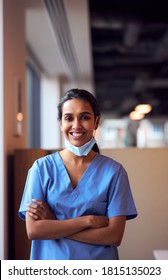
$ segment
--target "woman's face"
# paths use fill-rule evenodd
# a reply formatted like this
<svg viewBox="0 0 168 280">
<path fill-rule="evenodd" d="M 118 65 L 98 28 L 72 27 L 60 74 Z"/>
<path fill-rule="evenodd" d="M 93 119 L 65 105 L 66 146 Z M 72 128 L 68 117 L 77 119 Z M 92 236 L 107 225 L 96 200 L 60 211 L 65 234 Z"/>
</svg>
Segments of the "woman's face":
<svg viewBox="0 0 168 280">
<path fill-rule="evenodd" d="M 78 99 L 74 98 L 76 99 L 69 100 L 65 102 L 62 109 L 61 130 L 63 133 L 65 138 L 73 145 L 78 147 L 83 145 L 89 141 L 93 136 L 93 133 L 96 128 L 97 130 L 98 122 L 98 118 L 96 121 L 95 118 L 94 113 L 90 103 L 84 100 Z"/>
</svg>

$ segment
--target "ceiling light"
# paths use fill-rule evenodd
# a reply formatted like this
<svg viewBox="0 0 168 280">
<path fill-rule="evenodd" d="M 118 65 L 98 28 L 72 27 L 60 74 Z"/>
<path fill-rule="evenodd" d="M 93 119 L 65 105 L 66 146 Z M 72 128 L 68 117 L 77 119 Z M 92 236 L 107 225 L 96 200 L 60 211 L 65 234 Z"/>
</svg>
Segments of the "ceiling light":
<svg viewBox="0 0 168 280">
<path fill-rule="evenodd" d="M 144 114 L 141 113 L 137 111 L 132 111 L 129 115 L 130 119 L 133 120 L 140 120 L 144 118 Z"/>
<path fill-rule="evenodd" d="M 135 107 L 135 111 L 137 111 L 143 114 L 147 114 L 148 113 L 152 110 L 152 106 L 149 104 L 140 104 Z"/>
</svg>

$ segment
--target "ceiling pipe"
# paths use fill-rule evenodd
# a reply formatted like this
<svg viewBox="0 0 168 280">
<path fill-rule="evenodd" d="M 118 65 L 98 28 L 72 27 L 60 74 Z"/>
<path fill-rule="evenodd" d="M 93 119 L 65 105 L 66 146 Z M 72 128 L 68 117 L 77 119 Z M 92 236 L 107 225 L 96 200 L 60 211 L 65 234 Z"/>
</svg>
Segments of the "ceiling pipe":
<svg viewBox="0 0 168 280">
<path fill-rule="evenodd" d="M 136 46 L 139 40 L 139 37 L 141 29 L 141 24 L 139 23 L 132 22 L 128 22 L 126 25 L 126 29 L 124 35 L 124 43 L 126 47 L 132 47 Z"/>
<path fill-rule="evenodd" d="M 64 59 L 68 66 L 73 77 L 74 81 L 78 83 L 80 79 L 80 74 L 79 76 L 80 71 L 78 62 L 77 57 L 73 43 L 73 42 L 66 12 L 64 5 L 64 2 L 61 0 L 43 0 L 53 28 L 56 37 L 57 37 L 59 44 L 60 50 L 62 54 Z"/>
</svg>

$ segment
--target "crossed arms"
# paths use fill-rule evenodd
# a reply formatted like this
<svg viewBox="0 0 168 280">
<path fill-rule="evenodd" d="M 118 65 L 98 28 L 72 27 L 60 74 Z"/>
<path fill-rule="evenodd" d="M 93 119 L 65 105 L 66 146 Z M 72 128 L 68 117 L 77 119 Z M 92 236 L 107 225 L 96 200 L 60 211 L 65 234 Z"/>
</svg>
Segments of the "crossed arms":
<svg viewBox="0 0 168 280">
<path fill-rule="evenodd" d="M 125 226 L 126 216 L 119 216 L 113 217 L 109 219 L 104 216 L 97 216 L 91 215 L 85 216 L 64 220 L 56 220 L 52 212 L 49 207 L 46 203 L 36 199 L 34 199 L 35 204 L 29 202 L 26 214 L 26 228 L 28 237 L 30 240 L 37 239 L 50 239 L 67 238 L 86 243 L 101 245 L 112 245 L 119 246 L 122 240 L 124 232 Z"/>
</svg>

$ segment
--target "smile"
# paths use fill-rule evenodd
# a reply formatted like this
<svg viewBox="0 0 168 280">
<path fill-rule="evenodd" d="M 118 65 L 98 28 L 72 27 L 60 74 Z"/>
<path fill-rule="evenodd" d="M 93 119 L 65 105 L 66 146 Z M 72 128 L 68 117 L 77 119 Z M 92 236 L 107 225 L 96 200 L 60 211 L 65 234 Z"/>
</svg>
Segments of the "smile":
<svg viewBox="0 0 168 280">
<path fill-rule="evenodd" d="M 70 132 L 70 134 L 74 137 L 80 137 L 84 135 L 84 131 L 83 133 L 79 132 Z"/>
</svg>

